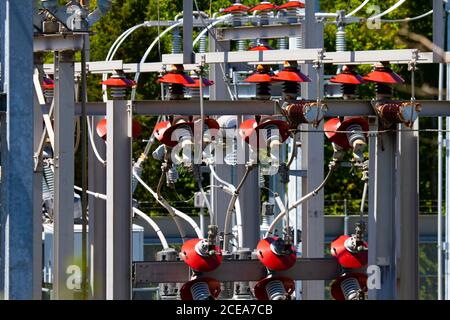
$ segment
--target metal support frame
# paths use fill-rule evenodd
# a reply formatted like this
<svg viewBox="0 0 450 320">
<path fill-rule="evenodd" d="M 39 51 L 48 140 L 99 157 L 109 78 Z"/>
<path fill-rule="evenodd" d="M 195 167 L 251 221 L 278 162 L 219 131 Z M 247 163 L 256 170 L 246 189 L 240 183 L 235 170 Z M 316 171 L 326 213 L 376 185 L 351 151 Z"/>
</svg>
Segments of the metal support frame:
<svg viewBox="0 0 450 320">
<path fill-rule="evenodd" d="M 396 165 L 396 134 L 391 132 L 369 137 L 369 224 L 368 228 L 369 232 L 369 249 L 368 253 L 369 257 L 368 265 L 377 265 L 381 270 L 381 288 L 369 289 L 369 299 L 384 300 L 396 299 L 396 280 L 397 270 L 395 254 L 395 236 L 396 223 L 395 219 Z M 370 121 L 370 129 L 375 131 L 378 127 L 378 122 L 371 118 Z"/>
<path fill-rule="evenodd" d="M 419 230 L 418 226 L 419 220 L 419 174 L 418 176 L 419 141 L 418 132 L 409 130 L 404 125 L 400 126 L 403 131 L 398 133 L 398 142 L 397 175 L 398 173 L 396 196 L 399 207 L 398 218 L 396 222 L 397 241 L 398 273 L 398 298 L 405 300 L 417 300 L 419 297 L 419 263 L 418 250 Z M 415 131 L 419 128 L 418 121 L 416 121 L 414 127 Z"/>
<path fill-rule="evenodd" d="M 114 299 L 125 300 L 131 299 L 131 238 L 132 216 L 131 169 L 132 165 L 131 152 L 131 108 L 127 101 L 119 100 L 109 100 L 107 104 L 107 165 L 106 190 L 107 194 L 106 213 L 106 296 L 108 300 Z"/>
<path fill-rule="evenodd" d="M 296 37 L 301 35 L 301 24 L 295 23 L 293 24 L 263 25 L 264 26 L 247 26 L 227 28 L 218 28 L 216 32 L 217 34 L 217 39 L 220 41 L 243 40 L 250 40 L 258 38 L 261 39 L 269 39 L 287 37 Z"/>
<path fill-rule="evenodd" d="M 183 3 L 183 64 L 191 64 L 193 60 L 193 41 L 192 43 L 193 35 L 193 0 L 184 0 Z"/>
<path fill-rule="evenodd" d="M 33 159 L 33 108 L 34 103 L 33 94 L 33 43 L 32 39 L 33 31 L 32 24 L 24 25 L 22 21 L 32 21 L 33 9 L 33 4 L 31 0 L 18 2 L 9 0 L 2 0 L 0 3 L 3 28 L 2 27 L 1 63 L 3 88 L 6 94 L 6 114 L 2 116 L 1 157 L 2 176 L 1 181 L 1 213 L 0 218 L 1 232 L 1 253 L 0 258 L 2 291 L 5 299 L 27 299 L 40 298 L 36 294 L 35 277 L 41 277 L 36 272 L 35 264 L 40 262 L 36 245 L 38 237 L 34 225 L 36 221 L 33 209 L 33 190 L 34 186 Z"/>
<path fill-rule="evenodd" d="M 102 199 L 96 198 L 93 196 L 89 196 L 89 232 L 90 254 L 90 277 L 91 293 L 94 300 L 102 300 L 106 299 L 106 202 Z M 90 145 L 88 157 L 89 190 L 102 194 L 106 194 L 106 167 L 98 161 L 91 146 Z M 102 158 L 106 160 L 106 143 L 94 132 L 93 137 L 97 150 Z M 93 128 L 96 128 L 97 124 L 104 117 L 94 117 Z M 89 145 L 91 144 L 89 139 Z"/>
<path fill-rule="evenodd" d="M 73 230 L 74 222 L 74 125 L 75 108 L 74 69 L 74 51 L 67 51 L 55 53 L 55 66 L 54 117 L 55 146 L 54 153 L 54 177 L 55 181 L 54 204 L 54 242 L 53 246 L 54 268 L 54 277 L 53 281 L 54 287 L 54 299 L 69 299 L 73 298 L 73 288 L 68 288 L 69 267 L 74 264 L 73 258 L 74 254 L 74 234 Z"/>
<path fill-rule="evenodd" d="M 319 194 L 302 205 L 302 256 L 309 258 L 318 258 L 323 257 L 324 251 L 324 231 L 323 190 Z M 302 161 L 303 169 L 307 170 L 307 177 L 302 179 L 302 191 L 305 195 L 310 192 L 320 184 L 323 180 L 324 174 L 323 170 L 324 156 L 323 154 L 324 142 L 323 134 L 319 131 L 317 133 L 311 132 L 305 132 L 301 134 L 302 150 Z M 307 0 L 305 3 L 305 20 L 304 24 L 303 37 L 306 49 L 311 48 L 319 48 L 323 47 L 323 25 L 316 21 L 315 14 L 317 7 L 315 1 Z M 302 84 L 302 97 L 306 99 L 317 99 L 317 76 L 324 78 L 322 73 L 319 76 L 311 64 L 302 65 L 302 71 L 310 76 L 311 82 L 307 85 Z M 320 300 L 324 298 L 324 281 L 306 281 L 302 283 L 302 298 L 306 300 Z M 301 125 L 309 130 L 315 130 L 311 125 Z M 322 130 L 322 123 L 316 130 Z M 323 94 L 323 88 L 319 94 Z"/>
<path fill-rule="evenodd" d="M 184 262 L 169 262 L 138 262 L 134 263 L 134 282 L 135 286 L 139 286 L 157 282 L 165 282 L 170 283 L 177 282 L 181 283 L 189 281 L 189 268 Z M 318 258 L 314 259 L 304 258 L 300 258 L 292 268 L 286 271 L 277 272 L 277 275 L 284 276 L 297 280 L 312 280 L 323 279 L 328 280 L 335 279 L 342 271 L 340 266 L 334 258 Z M 224 260 L 217 270 L 208 273 L 208 277 L 214 278 L 222 282 L 235 281 L 258 281 L 267 276 L 267 269 L 257 260 L 236 260 L 234 261 Z"/>
</svg>

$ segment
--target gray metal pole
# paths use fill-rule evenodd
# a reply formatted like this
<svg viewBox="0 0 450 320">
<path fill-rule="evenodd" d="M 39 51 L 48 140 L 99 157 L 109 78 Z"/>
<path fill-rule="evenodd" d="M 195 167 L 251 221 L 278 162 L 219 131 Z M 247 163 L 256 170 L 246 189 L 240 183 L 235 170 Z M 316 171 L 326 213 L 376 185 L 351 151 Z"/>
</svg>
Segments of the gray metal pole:
<svg viewBox="0 0 450 320">
<path fill-rule="evenodd" d="M 384 300 L 395 299 L 396 295 L 396 272 L 395 249 L 395 167 L 396 137 L 395 133 L 384 133 L 374 137 L 369 137 L 369 234 L 369 248 L 368 252 L 369 258 L 368 264 L 378 266 L 381 271 L 381 288 L 369 288 L 369 299 Z M 377 130 L 378 127 L 371 118 L 370 130 Z"/>
<path fill-rule="evenodd" d="M 184 64 L 189 64 L 193 63 L 193 0 L 184 0 L 183 3 L 183 60 Z"/>
<path fill-rule="evenodd" d="M 131 172 L 132 168 L 131 149 L 131 109 L 128 105 L 128 102 L 123 100 L 108 100 L 107 105 L 107 197 L 106 234 L 107 238 L 106 247 L 107 251 L 106 262 L 106 291 L 108 300 L 116 299 L 127 300 L 131 298 L 131 238 L 132 216 Z"/>
<path fill-rule="evenodd" d="M 90 265 L 90 281 L 92 296 L 94 300 L 102 300 L 106 299 L 106 202 L 102 199 L 89 196 L 89 221 Z M 106 167 L 97 160 L 89 140 L 90 147 L 88 154 L 88 160 L 89 190 L 106 195 Z M 96 134 L 94 129 L 93 138 L 100 156 L 104 159 L 106 158 L 106 143 Z M 97 124 L 104 117 L 93 117 L 94 120 L 92 128 L 96 128 Z"/>
<path fill-rule="evenodd" d="M 397 194 L 396 198 L 399 199 L 399 215 L 397 240 L 399 240 L 398 279 L 398 299 L 407 300 L 417 300 L 419 297 L 419 260 L 418 256 L 419 246 L 419 230 L 418 226 L 419 222 L 419 176 L 418 172 L 419 168 L 418 162 L 419 158 L 419 138 L 418 131 L 412 131 L 419 129 L 419 123 L 416 121 L 412 130 L 405 126 L 401 126 L 402 131 L 398 133 L 398 148 L 397 173 L 399 178 L 397 181 Z"/>
<path fill-rule="evenodd" d="M 437 250 L 438 260 L 437 258 L 438 265 L 437 278 L 438 296 L 438 300 L 442 300 L 443 295 L 442 280 L 443 268 L 442 261 L 443 248 L 442 245 L 443 241 L 442 232 L 443 213 L 442 208 L 443 192 L 443 164 L 442 157 L 443 139 L 443 135 L 441 131 L 443 127 L 443 118 L 438 116 L 438 175 L 437 179 L 438 184 L 437 205 L 437 230 Z M 441 102 L 443 99 L 444 87 L 444 65 L 442 62 L 439 66 L 439 93 L 438 98 Z"/>
<path fill-rule="evenodd" d="M 444 256 L 445 272 L 444 277 L 445 289 L 445 299 L 448 300 L 450 299 L 450 254 L 449 250 L 450 234 L 449 235 L 450 227 L 450 179 L 448 179 L 450 172 L 450 132 L 448 131 L 450 128 L 450 117 L 446 117 L 446 136 L 445 145 L 446 149 L 445 158 L 446 158 L 445 165 L 446 166 L 445 173 L 446 178 L 445 181 L 445 243 L 443 244 Z M 450 90 L 448 90 L 450 87 L 450 64 L 447 64 L 447 92 L 446 99 L 450 101 Z"/>
<path fill-rule="evenodd" d="M 35 273 L 34 263 L 39 263 L 38 257 L 34 257 L 34 246 L 36 239 L 34 224 L 33 201 L 34 174 L 33 169 L 33 110 L 31 109 L 34 104 L 33 93 L 33 31 L 32 24 L 23 24 L 32 21 L 33 1 L 29 0 L 20 2 L 8 0 L 1 0 L 2 22 L 5 27 L 2 31 L 2 69 L 4 90 L 7 95 L 6 115 L 2 124 L 1 163 L 2 168 L 1 191 L 1 228 L 2 270 L 3 286 L 0 290 L 4 292 L 4 299 L 32 299 Z"/>
<path fill-rule="evenodd" d="M 74 249 L 74 234 L 73 230 L 74 222 L 74 122 L 75 105 L 74 80 L 74 53 L 70 51 L 65 52 L 60 52 L 55 55 L 55 91 L 54 95 L 55 121 L 55 148 L 54 152 L 55 174 L 54 217 L 54 243 L 53 247 L 54 267 L 53 265 L 54 277 L 53 282 L 55 299 L 69 299 L 73 298 L 73 291 L 76 287 L 68 287 L 68 267 L 73 265 Z"/>
<path fill-rule="evenodd" d="M 221 66 L 218 64 L 213 64 L 209 66 L 209 77 L 215 84 L 209 88 L 210 96 L 210 100 L 231 100 L 223 75 L 221 71 Z M 224 230 L 226 212 L 231 196 L 219 188 L 211 188 L 211 205 L 215 214 L 216 214 L 219 230 Z M 219 177 L 230 183 L 234 183 L 235 179 L 232 167 L 226 164 L 216 164 L 214 167 Z M 221 42 L 219 48 L 219 45 L 212 36 L 209 36 L 209 52 L 213 52 L 220 51 L 220 49 L 226 50 L 230 49 L 230 42 Z M 210 182 L 211 180 L 211 185 L 216 185 L 221 184 L 211 175 Z M 223 67 L 226 71 L 226 66 Z"/>
<path fill-rule="evenodd" d="M 309 258 L 316 257 L 323 257 L 324 251 L 324 242 L 323 189 L 319 194 L 305 203 L 302 207 L 302 255 Z M 310 132 L 305 132 L 301 134 L 302 150 L 302 169 L 307 169 L 307 177 L 302 180 L 302 192 L 306 193 L 310 192 L 322 182 L 324 177 L 323 167 L 324 159 L 323 150 L 324 144 L 323 131 L 323 123 L 317 129 L 318 133 Z M 307 0 L 305 3 L 305 20 L 303 24 L 303 38 L 305 48 L 323 48 L 323 24 L 316 22 L 315 13 L 318 8 L 317 3 L 313 0 Z M 303 72 L 309 75 L 312 81 L 306 85 L 302 85 L 302 98 L 315 100 L 317 97 L 317 73 L 311 64 L 302 66 Z M 310 300 L 324 300 L 324 281 L 310 281 L 303 283 L 303 299 Z M 311 125 L 303 125 L 303 129 L 314 130 Z M 322 68 L 319 76 L 323 78 L 323 70 Z M 324 88 L 320 88 L 321 96 Z"/>
</svg>

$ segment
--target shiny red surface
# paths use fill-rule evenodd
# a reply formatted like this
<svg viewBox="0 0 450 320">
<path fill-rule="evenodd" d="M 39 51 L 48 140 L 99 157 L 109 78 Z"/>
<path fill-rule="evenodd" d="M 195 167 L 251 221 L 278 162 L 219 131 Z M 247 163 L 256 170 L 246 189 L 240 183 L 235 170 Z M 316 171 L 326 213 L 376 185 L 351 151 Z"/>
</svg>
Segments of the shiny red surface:
<svg viewBox="0 0 450 320">
<path fill-rule="evenodd" d="M 298 1 L 291 1 L 277 7 L 278 10 L 292 8 L 304 8 L 305 6 L 306 5 L 302 2 Z"/>
<path fill-rule="evenodd" d="M 345 150 L 351 149 L 353 147 L 348 143 L 347 133 L 343 132 L 335 132 L 338 131 L 346 131 L 349 126 L 355 123 L 359 124 L 363 131 L 368 131 L 369 127 L 368 123 L 366 119 L 361 117 L 346 117 L 342 123 L 339 118 L 333 118 L 327 121 L 324 125 L 324 129 L 326 137 L 332 142 L 337 144 Z"/>
<path fill-rule="evenodd" d="M 106 141 L 107 139 L 107 122 L 106 118 L 103 118 L 103 119 L 99 121 L 96 127 L 96 131 L 99 137 Z M 132 122 L 132 135 L 133 139 L 134 139 L 138 138 L 141 134 L 142 130 L 142 128 L 140 124 L 137 120 L 133 119 Z"/>
<path fill-rule="evenodd" d="M 202 240 L 197 238 L 195 239 L 191 239 L 185 242 L 181 248 L 180 257 L 189 267 L 198 272 L 209 272 L 214 270 L 220 265 L 222 261 L 222 257 L 220 247 L 216 246 L 215 249 L 216 253 L 215 255 L 203 256 L 199 255 L 195 250 L 196 244 Z"/>
<path fill-rule="evenodd" d="M 273 76 L 272 79 L 276 81 L 280 81 L 301 82 L 311 82 L 310 78 L 309 77 L 297 70 L 284 69 Z"/>
<path fill-rule="evenodd" d="M 191 84 L 195 84 L 195 81 L 189 76 L 183 73 L 174 73 L 170 72 L 158 79 L 158 82 L 163 83 L 169 83 L 185 85 Z"/>
<path fill-rule="evenodd" d="M 355 73 L 346 73 L 342 73 L 335 76 L 330 79 L 330 82 L 335 83 L 346 84 L 350 84 L 359 85 L 365 83 L 363 77 Z"/>
<path fill-rule="evenodd" d="M 245 12 L 249 10 L 249 7 L 246 6 L 241 4 L 235 4 L 223 10 L 222 12 L 226 13 L 239 12 Z"/>
<path fill-rule="evenodd" d="M 276 10 L 277 8 L 277 6 L 271 3 L 264 3 L 264 2 L 260 4 L 255 6 L 248 10 L 248 12 L 261 11 Z"/>
<path fill-rule="evenodd" d="M 269 47 L 264 45 L 260 45 L 253 47 L 248 50 L 250 51 L 262 51 L 273 50 Z"/>
<path fill-rule="evenodd" d="M 366 81 L 372 82 L 376 82 L 390 84 L 401 84 L 405 82 L 403 78 L 399 75 L 390 69 L 388 68 L 382 68 L 384 69 L 375 70 L 371 72 L 362 78 Z"/>
<path fill-rule="evenodd" d="M 267 73 L 258 73 L 258 72 L 251 75 L 244 80 L 244 82 L 255 83 L 261 83 L 268 82 L 272 82 L 272 77 Z"/>
<path fill-rule="evenodd" d="M 277 240 L 279 237 L 269 237 L 259 241 L 256 249 L 258 258 L 262 263 L 265 266 L 270 270 L 277 271 L 281 271 L 289 269 L 295 264 L 296 260 L 295 248 L 293 246 L 291 254 L 278 255 L 274 253 L 270 247 L 271 243 Z"/>
<path fill-rule="evenodd" d="M 134 80 L 131 80 L 124 77 L 110 77 L 110 78 L 100 83 L 103 85 L 115 87 L 131 87 L 137 84 L 136 83 Z"/>
<path fill-rule="evenodd" d="M 363 267 L 367 265 L 368 259 L 368 251 L 365 251 L 357 253 L 352 253 L 346 249 L 344 244 L 347 239 L 350 238 L 348 235 L 343 235 L 335 239 L 331 244 L 331 253 L 337 260 L 342 267 L 349 269 L 358 269 Z M 367 249 L 368 244 L 364 241 L 364 245 Z"/>
</svg>

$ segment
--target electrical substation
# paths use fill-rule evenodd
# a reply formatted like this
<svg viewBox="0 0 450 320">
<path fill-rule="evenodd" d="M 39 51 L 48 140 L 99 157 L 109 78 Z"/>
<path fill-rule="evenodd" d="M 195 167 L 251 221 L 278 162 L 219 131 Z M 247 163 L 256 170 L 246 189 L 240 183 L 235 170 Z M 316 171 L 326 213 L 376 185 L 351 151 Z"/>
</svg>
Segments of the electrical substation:
<svg viewBox="0 0 450 320">
<path fill-rule="evenodd" d="M 102 19 L 107 19 L 115 0 L 97 0 L 93 10 L 90 1 L 22 0 L 0 0 L 0 105 L 1 185 L 0 292 L 4 299 L 187 300 L 354 300 L 419 299 L 419 135 L 430 128 L 419 128 L 419 117 L 439 118 L 439 167 L 438 264 L 439 299 L 450 299 L 449 215 L 441 213 L 450 211 L 450 185 L 444 177 L 450 169 L 450 137 L 450 93 L 445 97 L 445 77 L 450 84 L 450 55 L 446 38 L 448 3 L 442 0 L 431 0 L 429 10 L 404 19 L 409 22 L 428 17 L 433 19 L 432 47 L 427 51 L 408 49 L 348 51 L 346 28 L 354 23 L 381 24 L 393 22 L 383 17 L 397 9 L 405 0 L 369 18 L 359 18 L 369 0 L 350 11 L 320 12 L 318 0 L 288 1 L 281 5 L 266 1 L 248 7 L 244 1 L 229 1 L 229 6 L 210 14 L 194 0 L 183 0 L 183 10 L 171 20 L 145 21 L 124 31 L 111 46 L 104 61 L 92 61 L 89 56 L 91 28 Z M 329 245 L 325 240 L 324 190 L 339 170 L 360 184 L 361 209 L 344 228 L 340 225 Z M 114 58 L 121 45 L 138 29 L 158 27 L 158 35 L 138 62 L 130 63 Z M 164 198 L 164 189 L 173 187 L 183 169 L 195 183 L 194 203 L 199 215 L 194 215 Z M 439 100 L 416 100 L 416 72 L 424 64 L 439 64 Z M 139 100 L 136 95 L 142 74 L 156 73 L 161 93 L 160 100 Z M 164 210 L 164 217 L 154 217 L 134 197 L 137 187 L 149 193 Z M 160 61 L 148 62 L 148 57 L 163 37 L 171 40 L 172 52 L 162 53 Z M 335 51 L 324 51 L 324 25 L 336 24 Z M 158 183 L 153 185 L 143 171 L 144 162 L 159 160 Z M 143 128 L 136 116 L 157 118 L 151 136 L 142 136 Z M 94 84 L 102 89 L 103 101 L 88 101 L 87 89 Z M 371 83 L 372 99 L 360 99 L 358 86 Z M 145 141 L 146 146 L 139 158 L 133 158 L 133 141 Z M 394 89 L 406 85 L 410 97 L 402 101 L 395 98 Z M 359 65 L 371 65 L 371 71 L 363 76 L 356 71 Z M 81 183 L 75 184 L 75 166 L 80 168 Z M 395 72 L 397 65 L 406 65 L 407 75 Z M 325 156 L 325 143 L 332 144 L 332 156 Z M 335 74 L 327 74 L 327 66 L 338 67 Z M 101 75 L 101 82 L 88 79 Z"/>
</svg>

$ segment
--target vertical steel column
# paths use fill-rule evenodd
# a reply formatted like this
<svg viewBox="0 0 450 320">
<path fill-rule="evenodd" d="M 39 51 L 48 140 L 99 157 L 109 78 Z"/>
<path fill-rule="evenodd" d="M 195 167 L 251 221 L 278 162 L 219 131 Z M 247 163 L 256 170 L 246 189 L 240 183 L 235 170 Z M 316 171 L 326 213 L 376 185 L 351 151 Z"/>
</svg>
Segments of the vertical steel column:
<svg viewBox="0 0 450 320">
<path fill-rule="evenodd" d="M 3 286 L 0 290 L 4 292 L 4 299 L 33 299 L 33 291 L 34 277 L 39 276 L 34 273 L 34 263 L 40 263 L 38 257 L 34 257 L 34 246 L 36 239 L 34 232 L 33 195 L 33 183 L 34 179 L 33 168 L 33 107 L 34 103 L 33 94 L 33 28 L 31 24 L 33 11 L 33 1 L 29 0 L 20 2 L 8 0 L 1 0 L 2 21 L 5 27 L 2 31 L 2 69 L 4 90 L 7 95 L 6 115 L 2 124 L 1 159 L 2 174 L 1 179 L 1 228 L 2 270 Z M 24 24 L 24 20 L 31 23 Z"/>
<path fill-rule="evenodd" d="M 418 163 L 419 155 L 419 141 L 418 132 L 413 130 L 419 130 L 419 123 L 416 121 L 412 130 L 405 126 L 401 126 L 402 131 L 398 133 L 398 148 L 397 171 L 399 179 L 397 181 L 397 200 L 399 203 L 399 219 L 397 239 L 399 240 L 398 278 L 398 299 L 407 300 L 417 300 L 419 296 L 418 257 L 419 243 L 418 239 L 419 209 L 419 178 L 418 171 L 419 167 Z"/>
<path fill-rule="evenodd" d="M 395 249 L 395 187 L 396 183 L 395 174 L 396 133 L 383 133 L 369 138 L 369 215 L 368 219 L 369 225 L 369 259 L 368 264 L 380 266 L 381 273 L 381 287 L 376 289 L 372 288 L 369 289 L 369 299 L 383 300 L 396 299 L 396 272 Z M 377 130 L 379 126 L 374 123 L 374 119 L 370 119 L 370 130 Z"/>
<path fill-rule="evenodd" d="M 442 232 L 443 214 L 442 206 L 443 196 L 443 163 L 442 159 L 443 141 L 443 135 L 442 131 L 443 127 L 443 117 L 438 117 L 438 174 L 437 179 L 438 187 L 437 202 L 438 200 L 437 209 L 437 229 L 437 254 L 438 256 L 437 261 L 438 265 L 437 270 L 437 289 L 438 300 L 443 300 L 443 288 L 442 284 L 443 266 L 442 260 L 443 256 L 443 236 Z M 439 67 L 439 89 L 438 98 L 441 102 L 444 98 L 444 64 L 440 62 Z"/>
<path fill-rule="evenodd" d="M 209 77 L 215 84 L 209 88 L 210 96 L 210 100 L 231 100 L 223 75 L 221 71 L 221 66 L 218 64 L 213 64 L 209 66 Z M 219 228 L 219 230 L 223 230 L 225 223 L 225 217 L 227 209 L 231 196 L 226 193 L 222 190 L 217 188 L 211 188 L 211 205 L 216 215 Z M 232 167 L 226 164 L 218 164 L 214 166 L 215 170 L 220 177 L 226 181 L 232 183 L 234 182 Z M 221 51 L 218 49 L 229 50 L 230 48 L 230 42 L 224 42 L 216 43 L 215 38 L 209 35 L 209 52 Z M 211 174 L 211 185 L 218 185 L 220 184 Z M 223 69 L 227 69 L 225 65 Z"/>
<path fill-rule="evenodd" d="M 318 195 L 306 202 L 302 207 L 302 255 L 309 258 L 318 257 L 323 257 L 324 249 L 324 227 L 323 190 Z M 306 132 L 301 135 L 302 149 L 302 161 L 303 169 L 307 169 L 307 177 L 302 179 L 302 191 L 305 194 L 310 192 L 322 182 L 324 177 L 324 159 L 323 155 L 324 141 L 322 129 L 323 123 L 317 129 L 317 133 L 313 132 Z M 323 48 L 323 25 L 316 20 L 315 13 L 317 10 L 317 3 L 313 0 L 305 0 L 305 20 L 303 24 L 303 36 L 305 48 Z M 324 299 L 324 281 L 303 281 L 302 295 L 303 299 L 312 300 L 320 300 Z M 317 73 L 311 64 L 302 66 L 302 71 L 310 76 L 312 81 L 306 85 L 302 85 L 302 97 L 306 99 L 317 99 Z M 304 129 L 312 131 L 316 130 L 310 125 L 303 125 Z M 323 78 L 323 68 L 319 76 Z M 320 88 L 321 96 L 324 88 Z"/>
<path fill-rule="evenodd" d="M 34 256 L 34 274 L 36 275 L 33 280 L 33 298 L 38 300 L 42 299 L 42 263 L 38 262 L 42 260 L 42 181 L 43 177 L 42 158 L 42 153 L 34 153 L 34 161 L 38 163 L 34 172 L 33 191 L 33 224 L 34 228 L 33 232 L 34 236 L 33 248 Z M 43 119 L 41 109 L 41 104 L 46 102 L 42 94 L 39 98 L 37 91 L 33 89 L 34 95 L 33 128 L 33 150 L 37 151 L 40 146 L 41 137 L 43 133 Z M 39 77 L 39 83 L 42 83 L 42 74 L 39 74 L 38 70 L 42 70 L 43 58 L 43 53 L 35 53 L 35 75 Z"/>
<path fill-rule="evenodd" d="M 450 254 L 449 250 L 450 236 L 450 179 L 448 179 L 450 172 L 450 132 L 447 131 L 450 130 L 450 117 L 446 117 L 446 127 L 445 146 L 446 150 L 445 155 L 445 176 L 447 177 L 445 180 L 445 241 L 443 245 L 444 265 L 444 296 L 446 300 L 450 300 Z M 446 100 L 449 101 L 450 99 L 450 64 L 446 63 L 446 77 L 447 75 L 446 84 Z M 450 4 L 448 1 L 445 8 L 447 13 L 446 15 L 447 19 L 447 51 L 450 47 L 450 21 L 448 13 L 450 9 Z"/>
<path fill-rule="evenodd" d="M 90 281 L 92 296 L 94 300 L 102 300 L 106 299 L 106 201 L 89 195 L 89 224 L 90 266 Z M 90 140 L 89 141 L 88 163 L 89 185 L 89 190 L 106 195 L 106 168 L 95 156 Z M 106 143 L 97 135 L 94 129 L 93 137 L 97 150 L 102 158 L 106 159 Z M 92 128 L 96 128 L 97 124 L 103 117 L 93 117 L 94 119 Z"/>
<path fill-rule="evenodd" d="M 189 64 L 193 63 L 193 0 L 184 0 L 183 3 L 183 60 L 184 64 Z"/>
<path fill-rule="evenodd" d="M 107 103 L 107 183 L 106 188 L 107 192 L 106 217 L 106 234 L 107 238 L 106 247 L 106 293 L 109 300 L 115 299 L 126 300 L 131 298 L 131 237 L 132 215 L 131 172 L 132 168 L 131 149 L 131 108 L 125 100 L 109 100 Z"/>
<path fill-rule="evenodd" d="M 259 177 L 258 169 L 254 168 L 248 175 L 246 180 L 240 192 L 238 200 L 239 201 L 242 214 L 243 235 L 243 248 L 250 248 L 251 251 L 256 247 L 260 237 L 260 200 Z M 246 165 L 238 163 L 236 169 L 237 183 L 239 183 L 244 175 L 246 170 Z M 246 142 L 242 139 L 238 139 L 238 143 L 242 143 L 242 147 L 238 147 L 238 152 L 240 149 L 242 153 L 245 149 L 246 155 L 249 155 L 249 148 Z M 238 126 L 244 120 L 242 116 L 239 122 L 238 120 Z M 248 161 L 251 156 L 245 157 Z"/>
<path fill-rule="evenodd" d="M 433 58 L 435 62 L 443 62 L 444 60 L 443 52 L 445 51 L 445 21 L 444 0 L 433 0 Z"/>
<path fill-rule="evenodd" d="M 55 148 L 54 152 L 55 174 L 54 217 L 54 242 L 53 246 L 54 268 L 54 277 L 53 282 L 55 299 L 69 299 L 73 298 L 73 288 L 68 288 L 68 267 L 74 263 L 73 259 L 74 255 L 74 235 L 73 231 L 74 221 L 74 117 L 75 110 L 74 65 L 74 53 L 70 51 L 65 52 L 58 52 L 55 56 L 55 91 L 54 96 L 55 120 Z"/>
</svg>

